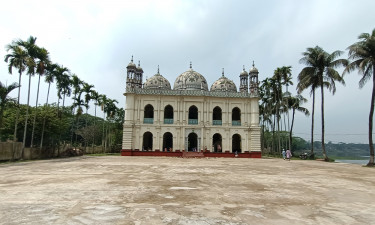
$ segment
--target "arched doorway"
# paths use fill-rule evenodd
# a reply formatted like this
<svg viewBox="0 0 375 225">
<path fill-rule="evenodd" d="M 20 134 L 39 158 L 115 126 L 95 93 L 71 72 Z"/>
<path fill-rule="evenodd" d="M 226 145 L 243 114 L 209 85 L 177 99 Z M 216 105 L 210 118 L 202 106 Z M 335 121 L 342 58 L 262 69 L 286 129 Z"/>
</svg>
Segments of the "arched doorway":
<svg viewBox="0 0 375 225">
<path fill-rule="evenodd" d="M 241 153 L 242 149 L 241 148 L 241 136 L 238 134 L 234 134 L 232 137 L 232 152 L 234 153 L 238 152 L 236 153 Z"/>
<path fill-rule="evenodd" d="M 168 151 L 172 151 L 173 147 L 173 136 L 170 132 L 166 132 L 165 134 L 164 132 L 163 139 L 163 151 L 167 150 Z"/>
<path fill-rule="evenodd" d="M 241 112 L 239 108 L 238 107 L 234 107 L 236 108 L 233 108 L 232 113 L 232 125 L 235 126 L 241 126 Z"/>
<path fill-rule="evenodd" d="M 173 124 L 173 107 L 171 105 L 167 105 L 164 109 L 164 124 Z"/>
<path fill-rule="evenodd" d="M 193 151 L 194 149 L 198 150 L 198 137 L 196 133 L 190 133 L 188 136 L 188 151 Z"/>
<path fill-rule="evenodd" d="M 188 124 L 198 124 L 198 111 L 197 107 L 193 105 L 193 107 L 192 105 L 189 109 L 188 118 Z"/>
<path fill-rule="evenodd" d="M 144 123 L 151 124 L 153 124 L 154 114 L 154 109 L 152 105 L 149 104 L 145 106 L 144 113 Z"/>
<path fill-rule="evenodd" d="M 153 149 L 153 136 L 151 132 L 145 132 L 143 136 L 143 150 L 150 151 L 154 150 Z"/>
<path fill-rule="evenodd" d="M 222 125 L 222 111 L 220 107 L 216 106 L 213 110 L 213 125 Z"/>
<path fill-rule="evenodd" d="M 220 152 L 224 151 L 222 149 L 222 136 L 218 133 L 217 133 L 213 135 L 213 140 L 212 144 L 213 146 L 214 152 Z"/>
</svg>

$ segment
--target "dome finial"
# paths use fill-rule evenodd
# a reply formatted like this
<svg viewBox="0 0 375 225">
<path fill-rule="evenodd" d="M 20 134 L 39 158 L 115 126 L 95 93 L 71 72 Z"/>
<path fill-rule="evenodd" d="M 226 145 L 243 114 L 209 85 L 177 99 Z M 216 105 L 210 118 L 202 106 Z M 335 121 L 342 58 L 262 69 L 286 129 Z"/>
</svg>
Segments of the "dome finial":
<svg viewBox="0 0 375 225">
<path fill-rule="evenodd" d="M 190 60 L 190 69 L 192 69 L 192 62 Z"/>
<path fill-rule="evenodd" d="M 255 67 L 254 63 L 254 59 L 253 61 L 253 65 L 251 66 Z"/>
<path fill-rule="evenodd" d="M 140 67 L 140 59 L 138 62 L 138 67 Z"/>
<path fill-rule="evenodd" d="M 222 75 L 224 78 L 224 68 L 222 68 Z"/>
<path fill-rule="evenodd" d="M 243 64 L 243 71 L 245 71 L 245 66 Z"/>
<path fill-rule="evenodd" d="M 159 64 L 158 67 L 157 74 L 160 74 L 159 69 Z"/>
<path fill-rule="evenodd" d="M 133 56 L 132 54 L 131 62 L 133 63 Z"/>
</svg>

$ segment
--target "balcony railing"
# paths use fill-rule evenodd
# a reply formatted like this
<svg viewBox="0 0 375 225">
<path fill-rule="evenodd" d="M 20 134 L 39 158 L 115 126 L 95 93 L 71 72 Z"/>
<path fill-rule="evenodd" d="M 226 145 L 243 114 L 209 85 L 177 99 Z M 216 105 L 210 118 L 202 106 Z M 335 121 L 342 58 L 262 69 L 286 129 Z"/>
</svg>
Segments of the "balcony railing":
<svg viewBox="0 0 375 225">
<path fill-rule="evenodd" d="M 192 125 L 198 124 L 198 119 L 189 119 L 188 122 L 188 124 L 194 124 Z"/>
<path fill-rule="evenodd" d="M 239 121 L 232 121 L 232 126 L 241 126 L 241 121 L 237 120 Z"/>
<path fill-rule="evenodd" d="M 174 120 L 172 119 L 164 119 L 164 124 L 173 124 L 174 122 Z"/>
<path fill-rule="evenodd" d="M 222 120 L 213 120 L 213 125 L 217 125 L 221 126 L 222 124 Z"/>
<path fill-rule="evenodd" d="M 154 119 L 152 118 L 144 118 L 144 119 L 143 123 L 146 124 L 153 124 Z"/>
</svg>

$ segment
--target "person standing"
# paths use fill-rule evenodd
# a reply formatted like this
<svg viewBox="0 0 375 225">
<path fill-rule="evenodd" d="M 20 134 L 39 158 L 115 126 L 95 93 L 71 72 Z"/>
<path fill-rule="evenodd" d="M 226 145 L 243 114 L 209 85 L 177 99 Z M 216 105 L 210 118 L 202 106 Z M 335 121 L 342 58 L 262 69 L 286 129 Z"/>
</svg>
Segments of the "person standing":
<svg viewBox="0 0 375 225">
<path fill-rule="evenodd" d="M 292 156 L 292 154 L 290 150 L 288 148 L 286 151 L 286 157 L 289 162 L 290 160 L 290 159 Z"/>
<path fill-rule="evenodd" d="M 285 161 L 286 156 L 286 152 L 284 148 L 282 151 L 283 160 L 284 159 Z"/>
</svg>

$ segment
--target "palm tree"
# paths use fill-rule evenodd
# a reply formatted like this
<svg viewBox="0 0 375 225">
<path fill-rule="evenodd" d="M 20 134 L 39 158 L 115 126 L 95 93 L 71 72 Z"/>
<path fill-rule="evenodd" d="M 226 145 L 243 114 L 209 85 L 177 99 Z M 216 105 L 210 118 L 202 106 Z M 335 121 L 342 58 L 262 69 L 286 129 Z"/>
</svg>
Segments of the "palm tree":
<svg viewBox="0 0 375 225">
<path fill-rule="evenodd" d="M 321 47 L 317 46 L 314 48 L 307 48 L 307 51 L 302 53 L 304 57 L 300 59 L 300 63 L 307 65 L 307 67 L 303 68 L 301 72 L 298 77 L 299 82 L 299 86 L 297 86 L 297 90 L 300 87 L 299 92 L 311 86 L 315 88 L 320 86 L 321 92 L 321 105 L 322 127 L 322 150 L 324 159 L 327 161 L 329 160 L 326 153 L 325 148 L 324 137 L 325 133 L 324 118 L 324 87 L 328 88 L 334 95 L 336 91 L 335 81 L 345 84 L 344 80 L 340 75 L 335 69 L 337 67 L 341 65 L 346 66 L 349 62 L 345 59 L 335 59 L 343 53 L 342 51 L 335 51 L 330 54 L 325 52 Z"/>
<path fill-rule="evenodd" d="M 53 84 L 55 76 L 57 67 L 58 69 L 58 64 L 47 64 L 46 71 L 45 81 L 48 83 L 48 88 L 46 102 L 45 107 L 48 107 L 49 95 L 51 82 Z M 43 124 L 41 138 L 40 149 L 42 149 L 43 145 L 43 141 L 45 128 L 46 116 L 44 116 L 43 120 Z"/>
<path fill-rule="evenodd" d="M 357 38 L 361 40 L 357 42 L 348 47 L 349 53 L 349 60 L 353 61 L 345 68 L 344 73 L 350 72 L 358 69 L 359 73 L 363 75 L 359 82 L 359 86 L 361 89 L 372 76 L 372 80 L 373 84 L 372 91 L 370 108 L 369 119 L 369 136 L 370 158 L 369 162 L 366 166 L 374 166 L 374 150 L 372 134 L 373 126 L 374 103 L 375 99 L 375 29 L 373 29 L 371 34 L 367 33 L 363 33 Z"/>
<path fill-rule="evenodd" d="M 21 82 L 22 72 L 24 72 L 26 68 L 27 63 L 29 59 L 27 52 L 19 46 L 17 45 L 15 41 L 13 41 L 12 44 L 7 45 L 6 48 L 7 52 L 11 51 L 11 53 L 7 54 L 5 57 L 5 63 L 9 61 L 8 68 L 9 73 L 12 74 L 12 69 L 13 67 L 17 69 L 18 69 L 19 75 L 19 80 L 18 85 L 19 83 L 17 102 L 17 108 L 14 131 L 13 140 L 15 143 L 17 140 L 17 130 L 19 115 L 20 108 L 19 106 L 20 98 Z"/>
<path fill-rule="evenodd" d="M 36 72 L 39 76 L 38 77 L 38 81 L 37 94 L 36 101 L 34 118 L 33 123 L 32 134 L 31 138 L 31 142 L 30 146 L 33 147 L 34 134 L 35 128 L 36 118 L 38 103 L 39 96 L 40 78 L 45 73 L 47 64 L 49 64 L 50 63 L 48 51 L 44 48 L 37 48 L 36 57 Z"/>
<path fill-rule="evenodd" d="M 23 155 L 26 143 L 26 138 L 27 130 L 29 115 L 29 109 L 30 103 L 29 105 L 30 97 L 31 78 L 35 73 L 36 66 L 35 59 L 37 54 L 38 48 L 36 44 L 35 45 L 37 37 L 30 36 L 27 40 L 28 41 L 24 41 L 20 39 L 16 41 L 16 44 L 21 47 L 27 52 L 28 58 L 27 63 L 26 65 L 28 69 L 27 73 L 29 76 L 28 95 L 27 100 L 27 104 L 25 122 L 23 140 L 21 155 L 21 158 L 23 158 Z"/>
<path fill-rule="evenodd" d="M 1 136 L 2 138 L 1 131 L 3 123 L 3 114 L 6 104 L 11 101 L 15 101 L 13 99 L 8 96 L 10 92 L 19 87 L 20 86 L 16 83 L 13 83 L 8 86 L 4 85 L 0 80 L 0 142 L 1 140 Z"/>
<path fill-rule="evenodd" d="M 307 102 L 307 99 L 303 97 L 304 96 L 297 94 L 299 95 L 294 96 L 290 96 L 287 98 L 287 102 L 288 108 L 292 109 L 292 120 L 290 129 L 289 134 L 289 148 L 292 152 L 292 132 L 294 123 L 295 113 L 297 111 L 299 111 L 303 113 L 307 116 L 309 116 L 310 115 L 309 110 L 301 106 L 302 104 Z"/>
</svg>

